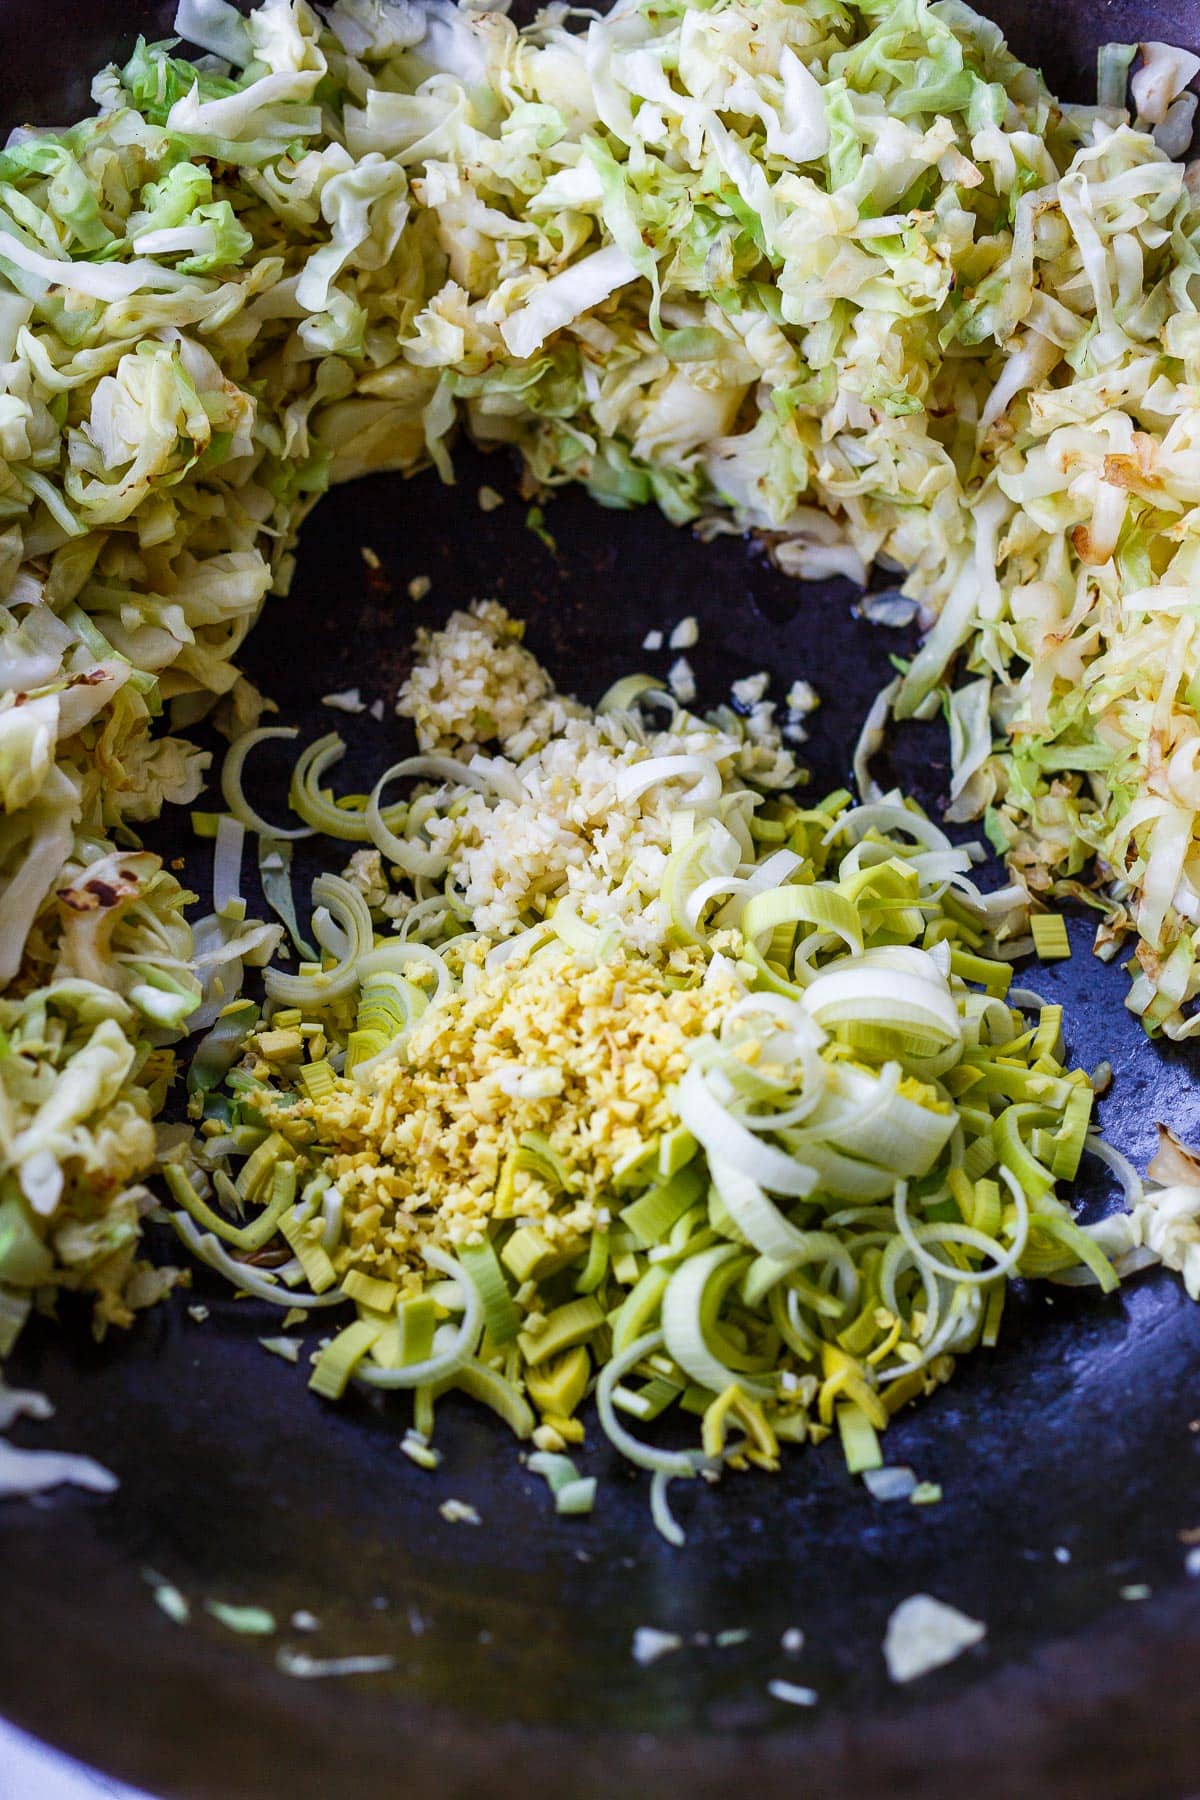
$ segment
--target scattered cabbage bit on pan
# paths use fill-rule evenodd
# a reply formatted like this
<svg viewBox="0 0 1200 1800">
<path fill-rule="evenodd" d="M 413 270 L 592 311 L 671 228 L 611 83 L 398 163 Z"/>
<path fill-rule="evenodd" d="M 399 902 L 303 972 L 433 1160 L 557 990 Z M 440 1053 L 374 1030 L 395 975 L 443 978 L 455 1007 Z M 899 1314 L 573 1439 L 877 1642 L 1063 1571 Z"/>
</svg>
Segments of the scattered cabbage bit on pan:
<svg viewBox="0 0 1200 1800">
<path fill-rule="evenodd" d="M 898 1409 L 950 1378 L 957 1354 L 994 1343 L 1012 1277 L 1086 1279 L 1107 1292 L 1148 1260 L 1154 1200 L 1097 1228 L 1078 1225 L 1063 1194 L 1086 1149 L 1124 1166 L 1091 1130 L 1093 1086 L 1064 1060 L 1061 1008 L 1012 985 L 1014 959 L 1028 949 L 1028 904 L 1017 883 L 984 895 L 970 877 L 979 849 L 956 848 L 921 811 L 894 794 L 856 808 L 845 790 L 811 806 L 778 785 L 789 761 L 770 729 L 752 743 L 738 715 L 693 716 L 646 676 L 620 680 L 593 713 L 557 695 L 502 608 L 490 603 L 421 638 L 421 655 L 399 702 L 433 748 L 382 774 L 371 796 L 339 796 L 320 782 L 344 746 L 320 739 L 297 760 L 292 806 L 355 850 L 344 874 L 317 877 L 310 934 L 323 953 L 266 973 L 264 1008 L 238 1000 L 217 1021 L 191 1069 L 196 1136 L 177 1143 L 165 1166 L 174 1228 L 186 1249 L 242 1291 L 290 1311 L 354 1306 L 321 1341 L 308 1385 L 330 1401 L 357 1387 L 414 1398 L 404 1453 L 432 1469 L 436 1401 L 454 1389 L 489 1406 L 527 1441 L 562 1513 L 590 1511 L 596 1485 L 563 1453 L 585 1437 L 579 1408 L 594 1393 L 604 1434 L 625 1457 L 652 1474 L 654 1520 L 673 1543 L 683 1539 L 666 1501 L 669 1481 L 749 1466 L 777 1469 L 782 1445 L 838 1434 L 853 1473 L 882 1467 L 878 1436 Z M 381 795 L 400 773 L 417 785 L 385 811 Z M 248 814 L 238 749 L 226 792 Z"/>
<path fill-rule="evenodd" d="M 785 571 L 811 576 L 895 568 L 932 630 L 870 724 L 943 705 L 952 731 L 955 816 L 979 816 L 1023 889 L 1098 904 L 1102 953 L 1137 937 L 1130 1002 L 1152 1033 L 1195 1034 L 1200 884 L 1194 541 L 1200 348 L 1200 221 L 1184 167 L 1198 59 L 1150 44 L 1125 96 L 1132 46 L 1102 52 L 1098 107 L 1064 107 L 959 0 L 620 4 L 604 19 L 549 10 L 521 32 L 498 10 L 340 0 L 323 18 L 301 0 L 266 0 L 246 18 L 222 0 L 182 0 L 177 27 L 200 60 L 146 42 L 94 79 L 95 116 L 65 130 L 17 129 L 0 155 L 0 1083 L 0 1355 L 32 1305 L 66 1286 L 95 1294 L 99 1330 L 168 1285 L 135 1255 L 158 1110 L 183 1032 L 210 1026 L 192 1090 L 213 1091 L 244 1042 L 243 976 L 289 935 L 322 976 L 272 976 L 273 1002 L 308 1026 L 315 1001 L 350 1007 L 378 924 L 360 892 L 325 878 L 309 944 L 300 937 L 287 876 L 288 835 L 330 825 L 321 785 L 338 740 L 311 747 L 294 789 L 305 827 L 262 835 L 264 889 L 282 924 L 248 922 L 236 879 L 246 808 L 218 828 L 214 913 L 191 930 L 181 887 L 138 845 L 137 826 L 200 792 L 208 758 L 180 735 L 209 713 L 237 743 L 226 784 L 236 794 L 263 705 L 234 660 L 266 597 L 285 603 L 297 526 L 331 481 L 431 463 L 450 481 L 454 429 L 517 448 L 537 489 L 580 480 L 603 505 L 656 502 L 673 521 L 759 533 Z M 704 882 L 751 879 L 738 825 L 705 811 L 765 765 L 697 772 L 687 744 L 675 860 L 636 954 L 654 962 L 662 919 L 698 939 L 706 912 L 687 918 L 692 842 Z M 483 882 L 496 779 L 474 769 L 459 824 L 377 793 L 355 824 L 359 842 L 419 882 L 462 861 Z M 786 915 L 744 942 L 753 992 L 774 992 L 794 1043 L 828 922 L 786 917 L 813 870 L 764 883 Z M 828 851 L 845 946 L 937 958 L 898 973 L 950 1024 L 947 950 L 916 943 L 940 916 L 926 889 L 895 902 L 922 930 L 880 943 Z M 960 1292 L 973 1252 L 1007 1267 L 1020 1231 L 987 1192 L 977 1238 L 939 1237 Z M 718 1036 L 703 1080 L 735 1126 L 749 1097 Z M 356 1030 L 371 1062 L 420 986 L 405 979 Z M 1191 1255 L 1187 1198 L 1169 1232 L 1140 1225 L 1125 1254 Z M 604 959 L 610 948 L 600 916 L 572 931 L 570 903 L 555 913 L 563 954 Z M 801 922 L 820 945 L 781 974 L 773 936 Z M 277 1155 L 268 1208 L 293 1221 L 295 1157 Z M 460 981 L 434 944 L 449 915 L 429 906 L 407 935 Z M 918 1356 L 950 1326 L 931 1301 L 912 1331 Z M 773 1302 L 760 1294 L 738 1355 L 771 1359 L 754 1335 Z M 808 1066 L 826 1068 L 838 1031 L 818 1018 Z M 713 1281 L 726 1294 L 743 1278 L 736 1234 Z M 979 925 L 953 918 L 945 941 L 974 956 Z M 784 849 L 797 828 L 786 807 L 759 815 Z M 628 894 L 645 889 L 649 842 L 630 851 Z M 870 1013 L 862 1060 L 900 1028 Z M 889 1106 L 943 1116 L 897 1087 Z M 500 893 L 490 934 L 524 898 Z"/>
</svg>

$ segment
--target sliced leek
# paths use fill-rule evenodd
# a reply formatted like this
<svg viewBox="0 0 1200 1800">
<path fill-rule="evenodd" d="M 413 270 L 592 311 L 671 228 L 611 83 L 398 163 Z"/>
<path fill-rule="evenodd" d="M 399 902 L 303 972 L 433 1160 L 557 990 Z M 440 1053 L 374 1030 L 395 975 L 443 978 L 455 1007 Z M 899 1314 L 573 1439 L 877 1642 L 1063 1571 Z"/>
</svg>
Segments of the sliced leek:
<svg viewBox="0 0 1200 1800">
<path fill-rule="evenodd" d="M 217 1240 L 244 1251 L 283 1233 L 313 1291 L 304 1304 L 353 1301 L 359 1315 L 322 1352 L 311 1385 L 334 1398 L 350 1384 L 414 1391 L 421 1452 L 428 1455 L 435 1400 L 453 1387 L 472 1395 L 541 1447 L 530 1467 L 548 1475 L 563 1511 L 589 1510 L 594 1489 L 565 1453 L 587 1428 L 579 1415 L 593 1384 L 602 1431 L 624 1457 L 652 1474 L 653 1520 L 671 1543 L 683 1540 L 665 1499 L 668 1481 L 730 1466 L 776 1467 L 782 1443 L 838 1432 L 852 1474 L 882 1466 L 879 1436 L 897 1410 L 943 1379 L 950 1355 L 997 1341 L 1007 1281 L 1019 1274 L 1117 1284 L 1103 1244 L 1075 1225 L 1057 1190 L 1091 1144 L 1092 1087 L 1062 1063 L 1061 1011 L 1014 987 L 991 921 L 1013 917 L 966 880 L 972 860 L 895 795 L 852 811 L 843 795 L 807 812 L 780 800 L 748 830 L 746 809 L 713 810 L 717 795 L 701 758 L 683 751 L 630 759 L 618 783 L 628 805 L 662 785 L 682 795 L 661 891 L 681 965 L 661 968 L 661 992 L 720 990 L 710 1028 L 694 1036 L 656 1128 L 624 1138 L 597 1193 L 564 1125 L 563 1081 L 518 1076 L 507 1094 L 542 1096 L 536 1128 L 513 1129 L 486 1183 L 466 1168 L 479 1224 L 452 1228 L 453 1256 L 430 1239 L 443 1222 L 418 1207 L 403 1229 L 423 1233 L 417 1276 L 345 1224 L 354 1178 L 336 1174 L 347 1145 L 337 1124 L 348 1091 L 378 1094 L 386 1059 L 405 1059 L 448 1007 L 468 1004 L 480 980 L 519 984 L 524 970 L 557 958 L 570 982 L 619 971 L 630 950 L 564 899 L 510 940 L 467 948 L 454 898 L 425 891 L 411 912 L 412 935 L 379 939 L 362 892 L 335 876 L 314 883 L 316 962 L 294 973 L 268 972 L 271 1025 L 247 1039 L 259 1072 L 229 1077 L 247 1115 L 272 1129 L 221 1131 L 220 1144 L 247 1143 L 237 1186 L 218 1168 L 212 1204 L 181 1166 L 172 1176 L 181 1235 L 224 1272 L 241 1270 Z M 435 874 L 422 825 L 457 792 L 503 793 L 510 776 L 478 757 L 461 785 L 462 765 L 432 755 L 396 765 L 362 804 L 333 801 L 319 785 L 342 749 L 333 737 L 304 753 L 292 791 L 303 815 L 355 842 L 373 842 L 418 884 Z M 698 1446 L 661 1449 L 648 1440 L 662 1417 L 699 1419 Z M 381 811 L 384 783 L 404 776 L 442 783 L 435 794 Z M 246 1291 L 291 1298 L 285 1280 L 246 1271 Z M 224 1221 L 218 1208 L 228 1199 L 260 1209 L 250 1222 Z M 315 1166 L 295 1204 L 297 1158 Z"/>
</svg>

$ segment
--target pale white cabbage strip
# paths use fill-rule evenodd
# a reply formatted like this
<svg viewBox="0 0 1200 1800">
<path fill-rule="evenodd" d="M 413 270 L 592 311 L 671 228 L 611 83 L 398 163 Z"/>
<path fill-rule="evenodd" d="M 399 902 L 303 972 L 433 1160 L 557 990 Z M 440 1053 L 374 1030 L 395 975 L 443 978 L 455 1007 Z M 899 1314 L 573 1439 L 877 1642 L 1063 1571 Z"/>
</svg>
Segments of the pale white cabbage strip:
<svg viewBox="0 0 1200 1800">
<path fill-rule="evenodd" d="M 640 271 L 630 258 L 614 244 L 593 253 L 550 279 L 534 290 L 519 309 L 502 322 L 500 332 L 513 357 L 525 358 L 533 354 L 552 333 L 568 325 L 619 289 L 637 278 Z"/>
<path fill-rule="evenodd" d="M 1184 1145 L 1165 1125 L 1158 1125 L 1159 1148 L 1147 1171 L 1145 1184 L 1124 1157 L 1097 1137 L 1089 1138 L 1088 1148 L 1115 1172 L 1121 1182 L 1125 1207 L 1086 1228 L 1123 1275 L 1158 1262 L 1180 1274 L 1191 1299 L 1200 1301 L 1200 1154 Z M 1090 1285 L 1090 1272 L 1078 1268 L 1059 1277 L 1068 1285 Z"/>
<path fill-rule="evenodd" d="M 117 1478 L 93 1459 L 82 1455 L 42 1450 L 21 1449 L 0 1437 L 0 1499 L 35 1495 L 63 1485 L 72 1485 L 101 1494 L 113 1493 L 119 1484 Z"/>
<path fill-rule="evenodd" d="M 1141 65 L 1131 78 L 1130 87 L 1139 119 L 1155 126 L 1162 126 L 1171 106 L 1200 71 L 1200 57 L 1190 51 L 1157 41 L 1147 41 L 1140 45 Z"/>
</svg>

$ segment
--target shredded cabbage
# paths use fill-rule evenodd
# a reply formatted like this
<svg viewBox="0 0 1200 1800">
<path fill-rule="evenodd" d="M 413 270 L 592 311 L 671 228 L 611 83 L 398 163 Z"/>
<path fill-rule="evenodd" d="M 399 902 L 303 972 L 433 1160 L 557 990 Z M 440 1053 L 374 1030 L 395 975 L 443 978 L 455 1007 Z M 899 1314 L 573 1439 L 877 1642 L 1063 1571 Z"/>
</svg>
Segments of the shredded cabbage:
<svg viewBox="0 0 1200 1800">
<path fill-rule="evenodd" d="M 261 702 L 237 671 L 236 655 L 268 595 L 286 595 L 298 525 L 331 481 L 430 461 L 451 479 L 453 429 L 515 446 L 543 487 L 580 480 L 603 505 L 658 504 L 676 522 L 713 518 L 764 534 L 781 567 L 803 575 L 893 567 L 934 625 L 892 703 L 903 717 L 944 699 L 953 732 L 955 812 L 983 818 L 1021 888 L 1099 900 L 1104 948 L 1136 940 L 1129 1003 L 1153 1034 L 1196 1035 L 1200 920 L 1200 694 L 1193 614 L 1199 212 L 1175 151 L 1191 122 L 1194 57 L 1144 44 L 1126 111 L 1124 50 L 1105 57 L 1099 108 L 1061 107 L 986 22 L 955 0 L 801 7 L 774 0 L 617 7 L 578 33 L 552 10 L 523 32 L 500 12 L 339 0 L 326 23 L 302 0 L 266 0 L 245 19 L 222 0 L 182 0 L 178 30 L 211 55 L 197 65 L 147 42 L 95 78 L 96 115 L 58 133 L 17 131 L 0 157 L 0 965 L 14 1029 L 36 1041 L 38 995 L 78 980 L 109 988 L 125 1008 L 106 1019 L 111 1066 L 84 1121 L 112 1205 L 70 1231 L 121 1237 L 175 1035 L 214 1021 L 277 929 L 202 920 L 192 942 L 176 883 L 118 833 L 199 792 L 208 758 L 175 735 L 211 710 L 232 736 L 256 728 Z M 703 942 L 718 881 L 735 929 L 749 832 L 743 815 L 721 811 L 672 864 L 661 903 L 684 942 Z M 58 1126 L 24 1159 L 26 1223 L 50 1261 L 45 1279 L 87 1286 L 105 1259 L 52 1227 L 73 1189 Z M 20 1056 L 66 1089 L 65 1119 L 99 1054 L 77 1024 Z M 381 810 L 379 791 L 344 834 L 407 854 L 417 879 L 435 879 L 428 838 Z M 347 989 L 361 917 L 349 901 L 313 929 Z M 953 1049 L 909 1008 L 870 1025 L 894 1044 L 916 1029 L 926 1076 Z M 777 958 L 755 937 L 746 955 L 777 993 L 805 989 L 814 956 Z M 298 1004 L 330 981 L 317 969 L 285 977 Z M 115 1276 L 96 1274 L 103 1316 L 124 1316 Z M 230 778 L 241 823 L 264 825 Z M 972 680 L 946 691 L 956 657 Z"/>
</svg>

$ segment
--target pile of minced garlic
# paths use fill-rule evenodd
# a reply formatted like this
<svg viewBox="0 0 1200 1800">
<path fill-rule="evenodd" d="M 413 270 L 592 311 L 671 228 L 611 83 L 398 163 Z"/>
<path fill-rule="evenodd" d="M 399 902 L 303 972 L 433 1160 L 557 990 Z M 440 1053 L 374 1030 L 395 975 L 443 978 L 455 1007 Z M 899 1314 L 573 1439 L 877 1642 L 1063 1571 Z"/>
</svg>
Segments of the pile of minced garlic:
<svg viewBox="0 0 1200 1800">
<path fill-rule="evenodd" d="M 617 784 L 634 763 L 656 757 L 701 759 L 730 801 L 747 790 L 783 791 L 802 778 L 773 721 L 774 707 L 761 699 L 765 675 L 746 717 L 728 711 L 706 719 L 681 708 L 673 719 L 659 708 L 660 730 L 620 713 L 593 712 L 556 692 L 549 676 L 520 640 L 524 627 L 495 602 L 477 602 L 468 613 L 454 612 L 443 630 L 419 633 L 417 663 L 398 696 L 397 713 L 413 721 L 421 751 L 451 755 L 466 764 L 481 755 L 496 787 L 486 795 L 467 782 L 454 794 L 454 802 L 423 822 L 429 848 L 444 856 L 475 930 L 506 937 L 544 917 L 553 903 L 566 898 L 588 922 L 615 924 L 631 948 L 655 954 L 668 938 L 671 916 L 662 895 L 663 876 L 693 776 L 661 783 L 620 801 Z M 365 888 L 373 878 L 369 857 L 360 857 L 350 876 Z M 383 904 L 387 917 L 401 919 L 409 903 L 399 894 Z"/>
<path fill-rule="evenodd" d="M 312 1121 L 319 1143 L 331 1152 L 325 1167 L 343 1198 L 343 1231 L 353 1268 L 399 1284 L 402 1294 L 419 1292 L 427 1280 L 421 1249 L 480 1241 L 494 1216 L 537 1225 L 557 1251 L 576 1250 L 599 1224 L 615 1170 L 649 1141 L 676 1125 L 667 1095 L 687 1069 L 689 1044 L 713 1030 L 740 990 L 733 966 L 719 958 L 706 967 L 698 950 L 674 950 L 664 966 L 619 952 L 595 965 L 554 947 L 483 970 L 484 941 L 473 944 L 461 988 L 429 1009 L 411 1033 L 404 1056 L 381 1066 L 369 1091 L 349 1081 L 285 1114 L 289 1131 L 299 1117 Z M 527 1168 L 502 1181 L 505 1159 L 526 1134 L 536 1134 L 568 1177 L 567 1198 Z"/>
</svg>

